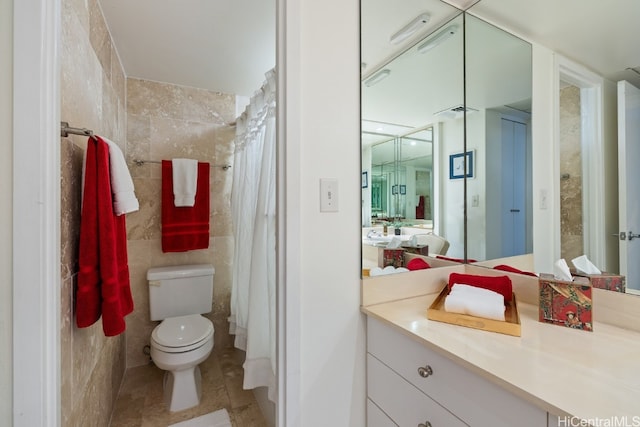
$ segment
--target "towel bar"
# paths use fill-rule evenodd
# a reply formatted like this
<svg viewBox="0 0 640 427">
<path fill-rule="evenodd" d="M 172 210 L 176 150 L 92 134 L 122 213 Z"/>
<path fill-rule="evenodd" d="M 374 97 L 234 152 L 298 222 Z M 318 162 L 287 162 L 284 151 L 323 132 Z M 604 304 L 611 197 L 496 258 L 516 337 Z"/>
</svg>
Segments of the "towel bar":
<svg viewBox="0 0 640 427">
<path fill-rule="evenodd" d="M 161 163 L 161 161 L 152 160 L 148 160 L 134 159 L 133 161 L 137 166 L 141 166 L 146 163 L 162 164 Z M 227 164 L 223 165 L 211 165 L 214 167 L 219 167 L 226 171 L 232 167 L 231 165 Z"/>
</svg>

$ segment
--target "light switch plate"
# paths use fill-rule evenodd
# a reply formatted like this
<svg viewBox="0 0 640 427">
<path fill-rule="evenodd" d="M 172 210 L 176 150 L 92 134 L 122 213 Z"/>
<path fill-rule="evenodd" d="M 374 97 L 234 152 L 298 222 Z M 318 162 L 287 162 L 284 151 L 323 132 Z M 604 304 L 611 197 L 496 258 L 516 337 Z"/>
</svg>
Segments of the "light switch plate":
<svg viewBox="0 0 640 427">
<path fill-rule="evenodd" d="M 338 181 L 335 179 L 320 179 L 320 212 L 338 212 Z"/>
</svg>

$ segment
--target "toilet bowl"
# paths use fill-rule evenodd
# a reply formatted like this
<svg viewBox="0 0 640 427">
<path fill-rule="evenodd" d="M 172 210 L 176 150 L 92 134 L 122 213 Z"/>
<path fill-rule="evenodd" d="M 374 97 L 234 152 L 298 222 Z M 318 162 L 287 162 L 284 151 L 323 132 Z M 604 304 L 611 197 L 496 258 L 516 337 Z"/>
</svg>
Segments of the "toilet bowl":
<svg viewBox="0 0 640 427">
<path fill-rule="evenodd" d="M 150 354 L 152 359 L 156 366 L 166 371 L 164 378 L 164 399 L 171 412 L 187 409 L 199 404 L 201 396 L 201 377 L 199 364 L 208 358 L 213 348 L 213 336 L 214 330 L 212 322 L 203 316 L 197 314 L 164 319 L 154 330 L 151 335 Z"/>
<path fill-rule="evenodd" d="M 165 401 L 170 411 L 174 412 L 194 407 L 200 403 L 201 393 L 201 375 L 198 365 L 208 358 L 213 348 L 214 327 L 211 321 L 201 315 L 212 311 L 213 303 L 213 279 L 215 271 L 212 265 L 206 264 L 159 267 L 148 269 L 147 276 L 149 287 L 149 300 L 150 320 L 162 322 L 154 328 L 150 338 L 150 354 L 153 361 L 158 368 L 165 370 L 163 390 Z"/>
</svg>

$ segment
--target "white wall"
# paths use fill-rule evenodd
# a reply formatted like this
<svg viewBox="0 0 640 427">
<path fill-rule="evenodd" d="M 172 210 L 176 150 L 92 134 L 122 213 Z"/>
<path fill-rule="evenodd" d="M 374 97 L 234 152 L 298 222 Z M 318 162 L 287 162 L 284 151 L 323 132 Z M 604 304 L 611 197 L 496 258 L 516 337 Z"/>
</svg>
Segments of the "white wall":
<svg viewBox="0 0 640 427">
<path fill-rule="evenodd" d="M 456 119 L 440 123 L 440 143 L 442 147 L 439 154 L 440 162 L 439 170 L 441 186 L 441 215 L 440 219 L 442 225 L 441 234 L 451 243 L 446 256 L 462 258 L 464 254 L 464 231 L 463 227 L 464 221 L 464 181 L 461 179 L 449 180 L 449 155 L 463 152 L 463 119 Z"/>
<path fill-rule="evenodd" d="M 285 183 L 287 298 L 297 298 L 298 307 L 290 306 L 286 309 L 299 315 L 299 371 L 287 372 L 291 384 L 299 374 L 299 392 L 292 397 L 299 399 L 299 413 L 288 414 L 288 426 L 365 426 L 365 342 L 363 317 L 360 311 L 360 212 L 361 196 L 359 110 L 359 19 L 358 0 L 285 0 L 286 38 L 286 87 L 282 88 L 286 97 L 286 130 L 286 179 Z M 339 213 L 319 213 L 319 182 L 320 178 L 333 178 L 339 181 Z M 294 333 L 287 338 L 295 340 L 295 325 L 290 325 Z"/>
<path fill-rule="evenodd" d="M 533 96 L 532 111 L 532 130 L 533 196 L 533 238 L 534 270 L 538 272 L 552 272 L 554 259 L 559 252 L 559 215 L 560 205 L 559 194 L 555 193 L 556 172 L 557 168 L 554 162 L 550 160 L 555 158 L 553 145 L 554 137 L 554 53 L 546 48 L 533 44 L 532 55 L 533 60 L 532 87 Z M 541 208 L 541 192 L 546 192 L 547 205 L 545 210 Z"/>
<path fill-rule="evenodd" d="M 0 293 L 0 425 L 7 426 L 12 425 L 12 281 L 12 143 L 12 106 L 13 28 L 12 24 L 13 10 L 13 0 L 1 0 L 0 5 L 0 91 L 3 95 L 0 99 L 0 142 L 0 176 L 0 237 Z"/>
</svg>

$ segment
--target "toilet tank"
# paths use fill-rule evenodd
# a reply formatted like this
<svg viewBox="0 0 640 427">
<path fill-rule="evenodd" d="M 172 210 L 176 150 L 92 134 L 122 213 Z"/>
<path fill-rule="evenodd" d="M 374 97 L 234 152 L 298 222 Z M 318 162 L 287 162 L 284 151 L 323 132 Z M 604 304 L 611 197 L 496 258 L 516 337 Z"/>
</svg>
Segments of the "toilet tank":
<svg viewBox="0 0 640 427">
<path fill-rule="evenodd" d="M 147 277 L 149 288 L 150 320 L 163 320 L 167 318 L 186 315 L 208 313 L 212 311 L 214 266 L 207 264 L 199 264 L 197 265 L 186 265 L 152 268 L 148 270 Z"/>
</svg>

